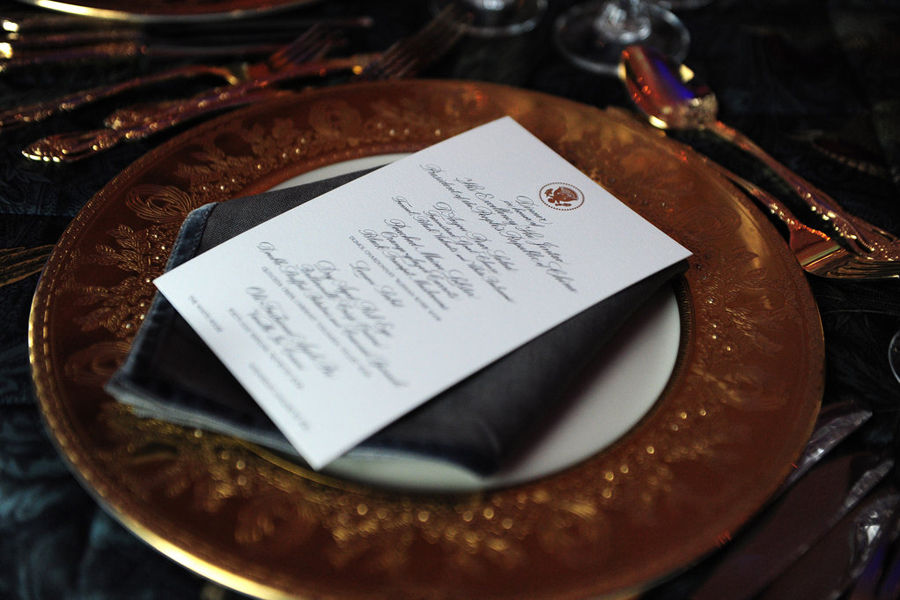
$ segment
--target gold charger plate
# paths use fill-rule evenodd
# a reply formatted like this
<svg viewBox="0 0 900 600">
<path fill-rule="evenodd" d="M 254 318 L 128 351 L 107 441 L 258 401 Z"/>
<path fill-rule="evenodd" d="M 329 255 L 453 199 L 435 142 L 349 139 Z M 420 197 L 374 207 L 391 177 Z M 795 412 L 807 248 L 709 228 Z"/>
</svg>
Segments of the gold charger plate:
<svg viewBox="0 0 900 600">
<path fill-rule="evenodd" d="M 108 510 L 153 546 L 203 575 L 244 592 L 265 597 L 368 598 L 582 598 L 638 589 L 687 565 L 724 541 L 775 492 L 805 443 L 818 410 L 823 384 L 824 344 L 816 306 L 803 275 L 772 225 L 730 186 L 708 170 L 696 155 L 619 111 L 600 110 L 555 97 L 484 83 L 411 81 L 344 86 L 293 95 L 224 116 L 183 134 L 135 163 L 97 194 L 74 220 L 50 258 L 35 295 L 31 317 L 31 359 L 39 399 L 49 430 L 78 476 Z M 154 291 L 151 280 L 161 273 L 177 229 L 188 211 L 204 203 L 254 193 L 321 166 L 367 156 L 412 151 L 505 114 L 513 117 L 575 165 L 695 253 L 679 287 L 683 337 L 679 359 L 666 391 L 646 417 L 619 441 L 593 457 L 555 475 L 504 489 L 459 495 L 395 493 L 314 474 L 237 440 L 136 417 L 102 392 L 102 385 L 124 358 Z"/>
<path fill-rule="evenodd" d="M 250 17 L 278 10 L 283 10 L 319 2 L 321 0 L 141 0 L 125 4 L 120 0 L 18 0 L 24 3 L 55 11 L 105 19 L 148 23 L 160 22 L 205 21 L 211 20 Z"/>
</svg>

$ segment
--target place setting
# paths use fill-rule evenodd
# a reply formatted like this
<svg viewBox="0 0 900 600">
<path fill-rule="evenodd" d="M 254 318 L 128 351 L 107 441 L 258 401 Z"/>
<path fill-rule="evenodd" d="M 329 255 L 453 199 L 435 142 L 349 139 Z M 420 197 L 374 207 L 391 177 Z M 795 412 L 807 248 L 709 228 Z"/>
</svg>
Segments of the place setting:
<svg viewBox="0 0 900 600">
<path fill-rule="evenodd" d="M 873 590 L 871 598 L 888 598 L 897 502 L 887 403 L 868 399 L 896 382 L 894 288 L 900 272 L 892 212 L 859 210 L 868 191 L 890 188 L 889 179 L 852 166 L 844 188 L 801 169 L 731 105 L 732 87 L 715 96 L 702 79 L 716 72 L 695 44 L 708 42 L 705 14 L 728 19 L 737 8 L 724 0 L 691 7 L 622 1 L 615 10 L 596 2 L 430 3 L 419 8 L 416 25 L 385 45 L 358 41 L 385 34 L 385 11 L 351 12 L 334 4 L 256 7 L 311 19 L 302 36 L 245 60 L 241 77 L 138 103 L 116 103 L 148 85 L 175 91 L 167 68 L 84 90 L 66 92 L 74 103 L 9 106 L 0 122 L 30 139 L 18 150 L 25 173 L 73 178 L 147 149 L 97 187 L 50 245 L 10 252 L 7 289 L 32 285 L 26 340 L 34 403 L 59 457 L 100 508 L 156 553 L 199 575 L 206 590 L 264 598 L 461 597 L 597 598 L 776 597 L 785 590 Z M 659 49 L 646 32 L 602 45 L 601 57 L 575 58 L 562 40 L 589 9 L 609 17 L 660 18 L 677 32 L 675 45 Z M 457 77 L 466 50 L 534 39 L 547 46 L 532 78 L 517 86 Z M 873 534 L 831 581 L 813 581 L 809 566 L 864 520 Z M 872 345 L 872 377 L 851 392 L 853 364 L 836 343 Z M 869 316 L 872 337 L 857 337 L 834 317 L 856 309 Z M 768 566 L 745 572 L 739 566 L 753 552 L 770 555 Z M 142 23 L 183 16 L 98 15 Z M 793 506 L 814 504 L 807 528 Z M 219 23 L 221 6 L 209 6 L 207 23 Z M 585 67 L 612 54 L 611 66 Z"/>
</svg>

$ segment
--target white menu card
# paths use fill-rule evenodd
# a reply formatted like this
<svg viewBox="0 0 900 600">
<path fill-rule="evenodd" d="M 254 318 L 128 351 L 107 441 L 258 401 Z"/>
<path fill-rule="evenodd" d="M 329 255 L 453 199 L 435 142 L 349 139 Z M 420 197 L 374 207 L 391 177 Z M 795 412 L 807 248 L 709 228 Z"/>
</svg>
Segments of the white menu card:
<svg viewBox="0 0 900 600">
<path fill-rule="evenodd" d="M 311 466 L 319 469 L 393 420 L 550 328 L 632 284 L 688 256 L 689 252 L 612 196 L 508 117 L 476 128 L 376 170 L 243 233 L 157 278 L 155 284 L 252 396 Z"/>
</svg>

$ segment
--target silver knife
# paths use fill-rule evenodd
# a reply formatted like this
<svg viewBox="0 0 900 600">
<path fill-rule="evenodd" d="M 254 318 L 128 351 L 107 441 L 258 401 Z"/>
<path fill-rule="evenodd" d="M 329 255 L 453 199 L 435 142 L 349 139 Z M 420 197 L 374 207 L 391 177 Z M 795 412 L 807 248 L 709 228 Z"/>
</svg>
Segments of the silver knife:
<svg viewBox="0 0 900 600">
<path fill-rule="evenodd" d="M 747 526 L 723 552 L 707 578 L 690 597 L 694 600 L 749 600 L 759 593 L 825 535 L 884 478 L 893 466 L 893 460 L 882 458 L 873 453 L 856 453 L 829 458 L 822 462 L 799 480 L 772 505 Z"/>
</svg>

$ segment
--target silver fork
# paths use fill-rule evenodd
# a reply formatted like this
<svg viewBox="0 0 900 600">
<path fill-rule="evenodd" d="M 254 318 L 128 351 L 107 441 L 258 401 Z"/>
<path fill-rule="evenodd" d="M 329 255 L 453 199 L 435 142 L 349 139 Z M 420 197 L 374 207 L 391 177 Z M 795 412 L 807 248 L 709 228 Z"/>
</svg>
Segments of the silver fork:
<svg viewBox="0 0 900 600">
<path fill-rule="evenodd" d="M 279 90 L 271 88 L 273 84 L 296 77 L 299 71 L 285 71 L 264 80 L 251 81 L 241 85 L 217 89 L 201 97 L 169 103 L 165 105 L 118 112 L 106 119 L 108 128 L 89 132 L 50 136 L 37 141 L 22 151 L 27 158 L 49 162 L 73 162 L 110 148 L 124 141 L 140 139 L 165 129 L 209 113 L 270 98 Z M 417 33 L 396 43 L 379 56 L 360 69 L 359 78 L 365 80 L 387 79 L 413 76 L 445 54 L 461 36 L 464 31 L 459 26 L 459 12 L 452 7 L 447 7 Z"/>
<path fill-rule="evenodd" d="M 459 16 L 455 8 L 448 6 L 417 33 L 394 44 L 376 58 L 372 55 L 356 55 L 354 70 L 360 80 L 372 81 L 413 76 L 446 53 L 464 32 L 459 26 Z M 128 129 L 144 126 L 158 127 L 161 120 L 160 115 L 170 111 L 178 113 L 190 112 L 190 119 L 207 111 L 234 105 L 233 101 L 242 102 L 237 96 L 242 92 L 242 88 L 223 89 L 223 94 L 213 92 L 187 101 L 175 101 L 116 111 L 103 121 L 106 126 L 113 129 Z M 252 91 L 264 87 L 257 82 L 244 85 Z M 256 101 L 257 95 L 246 99 Z M 265 98 L 264 93 L 258 98 Z"/>
<path fill-rule="evenodd" d="M 379 59 L 368 65 L 359 76 L 364 80 L 377 80 L 410 77 L 414 76 L 424 68 L 445 55 L 459 39 L 463 35 L 464 29 L 460 24 L 465 18 L 458 8 L 448 4 L 421 30 L 408 38 L 397 42 L 386 50 Z"/>
<path fill-rule="evenodd" d="M 749 196 L 776 216 L 787 228 L 789 232 L 788 244 L 800 266 L 807 272 L 820 277 L 842 279 L 900 279 L 900 262 L 890 256 L 880 256 L 876 253 L 854 253 L 847 250 L 825 233 L 807 226 L 798 220 L 794 214 L 780 201 L 769 193 L 745 179 L 731 172 L 712 160 L 705 159 L 704 163 L 750 195 Z"/>
<path fill-rule="evenodd" d="M 324 25 L 315 24 L 294 40 L 276 51 L 263 61 L 256 63 L 243 62 L 234 66 L 196 65 L 186 65 L 118 83 L 76 92 L 44 102 L 14 108 L 0 113 L 0 129 L 20 124 L 40 121 L 60 112 L 73 110 L 86 104 L 134 89 L 167 81 L 204 75 L 210 75 L 222 78 L 231 86 L 283 70 L 319 56 L 335 42 L 335 32 Z"/>
<path fill-rule="evenodd" d="M 463 33 L 458 26 L 458 15 L 455 8 L 449 6 L 416 33 L 396 43 L 379 55 L 359 55 L 350 58 L 354 61 L 353 71 L 362 80 L 374 80 L 407 77 L 413 76 L 447 52 Z M 122 109 L 109 116 L 103 123 L 113 129 L 130 129 L 144 126 L 159 127 L 173 111 L 187 118 L 194 118 L 210 111 L 233 106 L 265 98 L 268 91 L 242 100 L 239 96 L 244 88 L 254 92 L 279 81 L 279 77 L 272 80 L 263 82 L 248 82 L 243 88 L 223 89 L 220 95 L 215 89 L 211 93 L 183 101 L 176 101 L 130 109 Z"/>
</svg>

